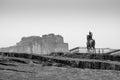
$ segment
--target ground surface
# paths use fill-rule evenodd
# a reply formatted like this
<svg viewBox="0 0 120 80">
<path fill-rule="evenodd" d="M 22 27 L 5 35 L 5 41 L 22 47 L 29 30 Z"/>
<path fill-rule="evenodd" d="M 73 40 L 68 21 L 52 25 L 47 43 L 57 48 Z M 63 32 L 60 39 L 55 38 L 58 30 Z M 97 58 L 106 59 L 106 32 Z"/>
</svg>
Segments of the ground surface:
<svg viewBox="0 0 120 80">
<path fill-rule="evenodd" d="M 73 68 L 69 67 L 63 67 L 47 66 L 43 66 L 40 64 L 29 63 L 30 64 L 25 63 L 21 63 L 13 61 L 11 61 L 8 59 L 0 59 L 0 80 L 120 80 L 120 71 L 110 70 L 104 70 L 88 69 Z M 30 61 L 28 59 L 28 61 L 26 60 L 28 62 Z"/>
</svg>

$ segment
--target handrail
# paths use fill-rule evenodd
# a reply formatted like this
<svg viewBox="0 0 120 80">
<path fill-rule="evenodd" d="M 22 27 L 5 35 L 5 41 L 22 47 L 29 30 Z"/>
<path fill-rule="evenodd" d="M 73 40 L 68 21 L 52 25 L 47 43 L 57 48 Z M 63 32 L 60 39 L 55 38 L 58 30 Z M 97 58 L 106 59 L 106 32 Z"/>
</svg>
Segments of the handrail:
<svg viewBox="0 0 120 80">
<path fill-rule="evenodd" d="M 113 51 L 112 49 L 108 48 L 96 48 L 96 53 L 105 53 Z M 79 51 L 83 51 L 87 52 L 87 48 L 85 47 L 76 47 L 75 48 L 68 50 L 71 52 L 73 52 L 76 51 L 74 52 Z"/>
</svg>

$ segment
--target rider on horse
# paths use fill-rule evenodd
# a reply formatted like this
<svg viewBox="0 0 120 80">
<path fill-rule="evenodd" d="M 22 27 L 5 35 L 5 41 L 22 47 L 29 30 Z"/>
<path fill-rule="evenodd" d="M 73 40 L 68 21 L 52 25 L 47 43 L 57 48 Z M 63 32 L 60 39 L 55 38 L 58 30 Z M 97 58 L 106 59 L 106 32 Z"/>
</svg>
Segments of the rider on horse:
<svg viewBox="0 0 120 80">
<path fill-rule="evenodd" d="M 92 32 L 89 31 L 89 35 L 87 35 L 87 41 L 90 42 L 88 41 L 92 40 L 92 34 L 93 36 Z"/>
<path fill-rule="evenodd" d="M 95 40 L 93 40 L 92 36 L 93 36 L 92 32 L 89 31 L 89 35 L 87 35 L 87 48 L 88 50 L 93 49 L 95 49 Z"/>
</svg>

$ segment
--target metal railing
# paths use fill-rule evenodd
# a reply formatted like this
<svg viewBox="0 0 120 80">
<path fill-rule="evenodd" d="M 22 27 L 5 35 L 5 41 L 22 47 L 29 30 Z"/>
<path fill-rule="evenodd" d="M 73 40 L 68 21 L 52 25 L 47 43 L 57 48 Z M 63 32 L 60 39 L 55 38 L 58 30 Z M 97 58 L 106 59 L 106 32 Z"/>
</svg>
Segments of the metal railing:
<svg viewBox="0 0 120 80">
<path fill-rule="evenodd" d="M 88 53 L 87 48 L 85 47 L 76 47 L 72 49 L 71 48 L 70 52 L 75 52 L 84 53 Z M 112 49 L 108 48 L 96 48 L 96 51 L 94 52 L 99 53 L 107 53 L 113 51 Z"/>
</svg>

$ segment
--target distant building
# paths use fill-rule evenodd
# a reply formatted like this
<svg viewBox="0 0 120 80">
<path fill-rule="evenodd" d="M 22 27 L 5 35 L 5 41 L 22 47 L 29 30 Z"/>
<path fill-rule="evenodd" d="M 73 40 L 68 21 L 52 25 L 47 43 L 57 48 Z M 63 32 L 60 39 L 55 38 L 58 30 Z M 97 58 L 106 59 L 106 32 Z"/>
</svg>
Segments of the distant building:
<svg viewBox="0 0 120 80">
<path fill-rule="evenodd" d="M 68 52 L 68 43 L 64 43 L 64 40 L 62 36 L 61 35 L 47 34 L 49 35 L 44 35 L 41 37 L 37 36 L 23 37 L 20 42 L 16 43 L 16 45 L 14 46 L 3 48 L 0 49 L 0 51 L 5 52 L 13 52 L 24 53 L 28 53 L 43 54 L 48 54 L 52 52 Z"/>
</svg>

